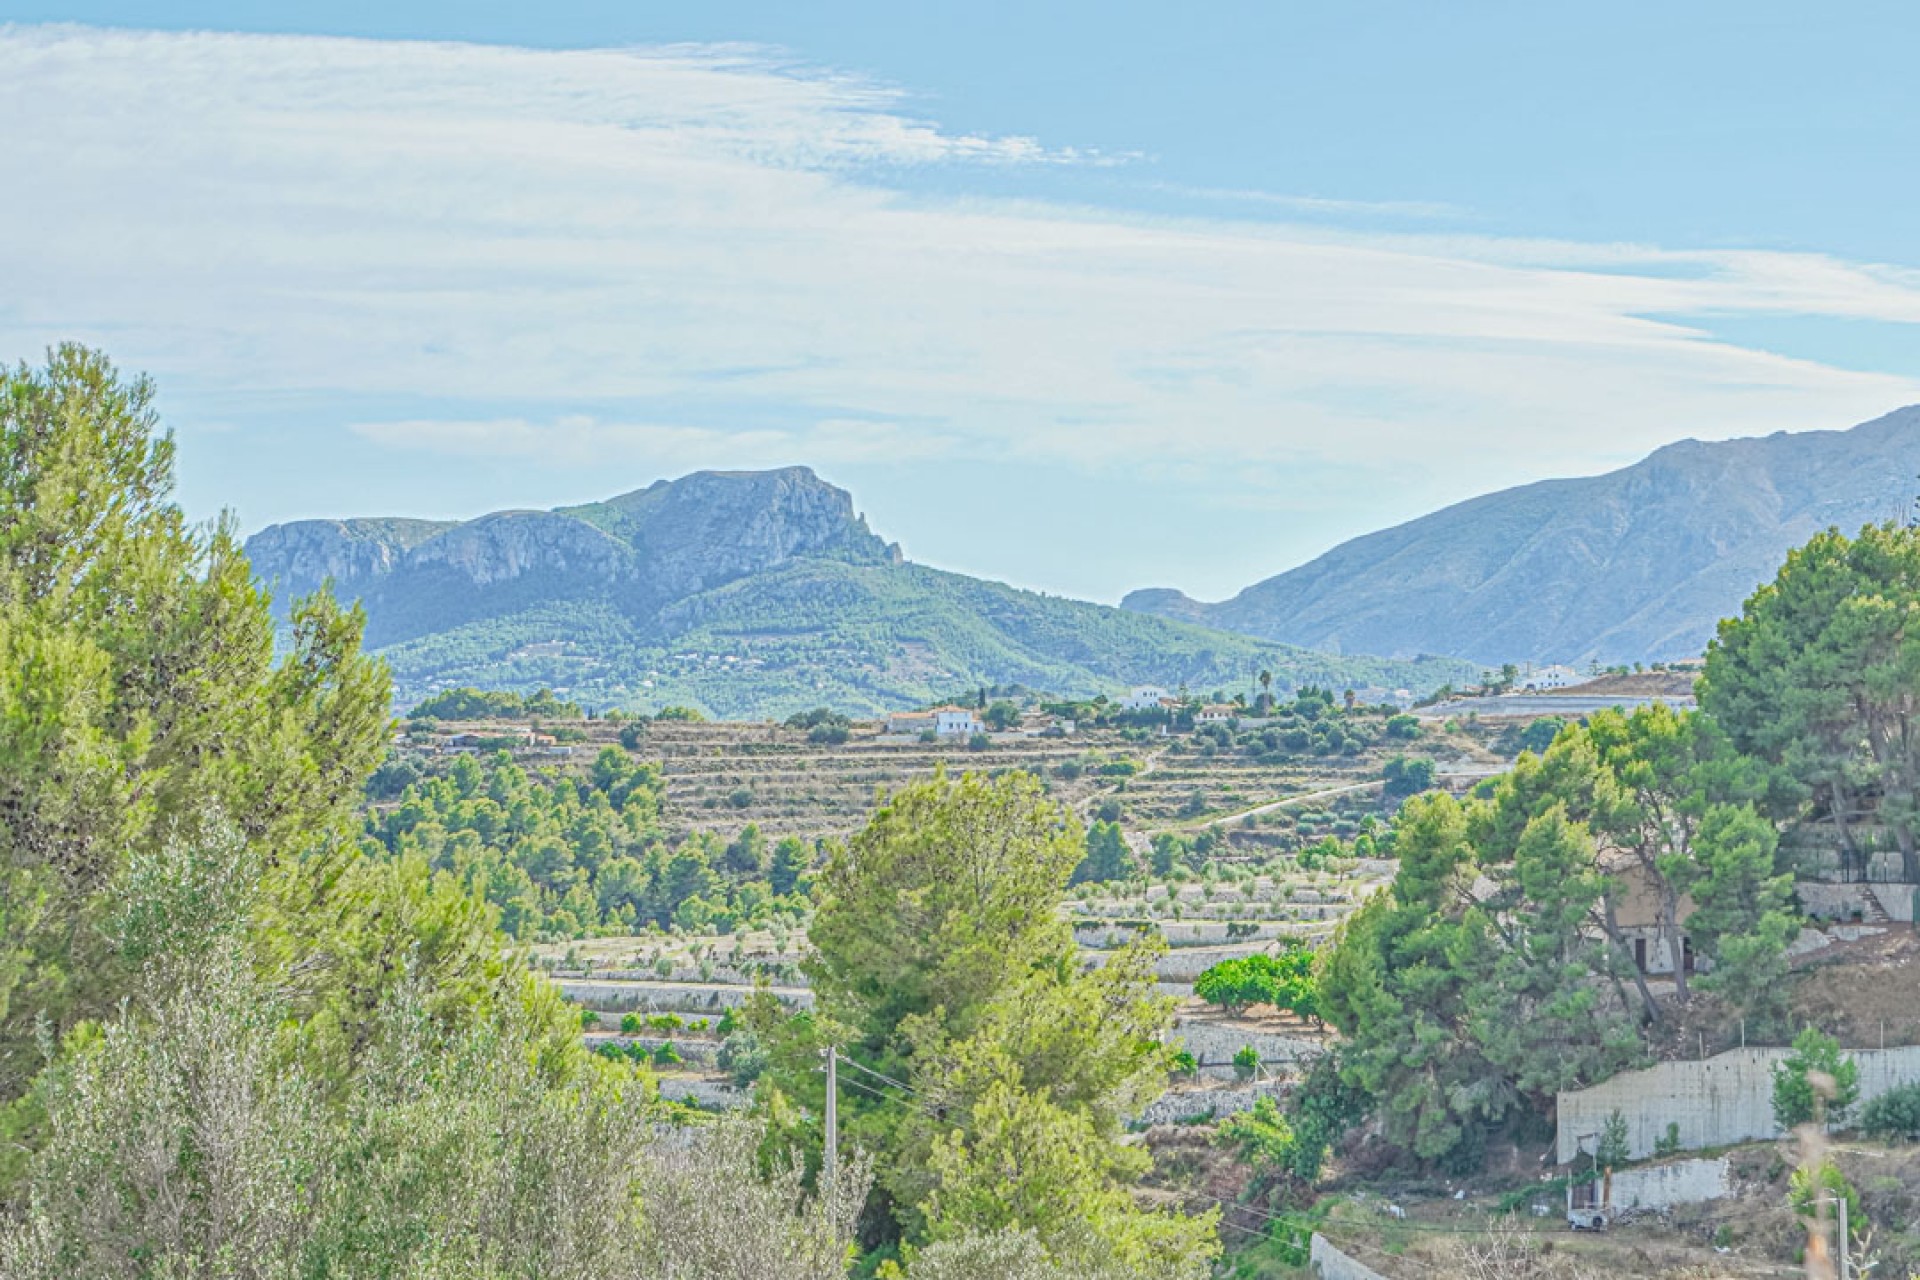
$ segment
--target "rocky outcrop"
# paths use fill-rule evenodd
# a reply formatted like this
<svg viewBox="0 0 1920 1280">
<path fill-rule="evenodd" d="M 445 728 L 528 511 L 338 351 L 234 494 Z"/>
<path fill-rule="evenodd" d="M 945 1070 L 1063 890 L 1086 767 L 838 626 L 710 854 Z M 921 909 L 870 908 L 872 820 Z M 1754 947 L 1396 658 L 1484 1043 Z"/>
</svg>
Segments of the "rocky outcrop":
<svg viewBox="0 0 1920 1280">
<path fill-rule="evenodd" d="M 276 594 L 303 594 L 326 582 L 348 584 L 387 574 L 398 566 L 408 549 L 455 525 L 450 522 L 402 519 L 378 520 L 342 520 L 314 519 L 272 526 L 249 538 L 245 547 L 259 576 L 278 587 Z"/>
<path fill-rule="evenodd" d="M 405 557 L 408 567 L 446 566 L 476 586 L 484 586 L 532 575 L 589 575 L 609 582 L 631 576 L 634 560 L 631 549 L 596 527 L 575 518 L 549 512 L 501 512 L 461 524 L 420 545 Z"/>
<path fill-rule="evenodd" d="M 247 541 L 256 572 L 284 597 L 332 581 L 342 594 L 385 599 L 421 591 L 445 593 L 449 580 L 484 589 L 512 583 L 537 593 L 542 582 L 565 594 L 587 585 L 619 595 L 637 607 L 653 608 L 805 556 L 865 563 L 898 563 L 899 551 L 870 532 L 848 493 L 823 481 L 806 467 L 763 472 L 701 472 L 596 504 L 549 511 L 505 511 L 459 523 L 393 519 L 304 521 L 269 527 Z M 523 604 L 530 591 L 522 589 L 513 598 Z"/>
</svg>

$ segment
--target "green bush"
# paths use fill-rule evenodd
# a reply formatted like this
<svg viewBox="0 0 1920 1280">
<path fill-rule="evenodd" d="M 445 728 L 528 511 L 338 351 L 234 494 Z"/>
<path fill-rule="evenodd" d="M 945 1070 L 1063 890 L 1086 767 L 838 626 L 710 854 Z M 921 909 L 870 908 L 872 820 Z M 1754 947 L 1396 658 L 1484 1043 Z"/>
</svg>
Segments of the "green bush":
<svg viewBox="0 0 1920 1280">
<path fill-rule="evenodd" d="M 1920 1139 L 1920 1083 L 1909 1083 L 1892 1089 L 1869 1102 L 1863 1110 L 1860 1119 L 1860 1127 L 1869 1136 L 1880 1139 L 1912 1142 Z"/>
<path fill-rule="evenodd" d="M 1258 1052 L 1250 1045 L 1244 1045 L 1234 1054 L 1233 1063 L 1236 1077 L 1241 1080 L 1251 1079 L 1258 1070 L 1261 1062 Z"/>
<path fill-rule="evenodd" d="M 1859 1095 L 1857 1063 L 1843 1054 L 1836 1039 L 1808 1026 L 1794 1040 L 1791 1054 L 1773 1067 L 1773 1109 L 1777 1126 L 1786 1131 L 1813 1120 L 1818 1113 L 1829 1126 L 1841 1124 Z M 1820 1073 L 1832 1079 L 1831 1097 L 1822 1098 L 1812 1077 Z"/>
</svg>

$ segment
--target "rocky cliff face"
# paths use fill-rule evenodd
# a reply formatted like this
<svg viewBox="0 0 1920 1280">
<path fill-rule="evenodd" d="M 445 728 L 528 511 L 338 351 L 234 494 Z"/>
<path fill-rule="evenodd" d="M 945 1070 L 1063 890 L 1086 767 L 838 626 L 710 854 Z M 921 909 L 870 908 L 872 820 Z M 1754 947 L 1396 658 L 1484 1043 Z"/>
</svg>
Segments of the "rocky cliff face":
<svg viewBox="0 0 1920 1280">
<path fill-rule="evenodd" d="M 275 587 L 277 596 L 305 594 L 327 581 L 344 584 L 381 576 L 397 568 L 408 549 L 455 525 L 450 523 L 419 520 L 339 520 L 316 519 L 271 526 L 247 540 L 246 549 L 259 575 Z"/>
<path fill-rule="evenodd" d="M 1250 587 L 1228 601 L 1204 605 L 1165 587 L 1131 593 L 1121 607 L 1323 650 L 1387 655 L 1450 654 L 1493 665 L 1508 660 L 1584 663 L 1679 659 L 1701 653 L 1720 618 L 1736 612 L 1752 589 L 1772 577 L 1788 551 L 1828 525 L 1852 532 L 1866 523 L 1900 517 L 1910 508 L 1920 464 L 1920 405 L 1851 429 L 1717 442 L 1681 441 L 1620 472 L 1584 479 L 1548 481 L 1477 498 L 1394 528 L 1347 542 L 1308 564 Z"/>
<path fill-rule="evenodd" d="M 629 611 L 652 611 L 674 600 L 801 558 L 825 558 L 862 563 L 898 562 L 898 551 L 871 533 L 847 494 L 802 467 L 765 472 L 699 473 L 596 504 L 549 511 L 507 511 L 455 523 L 395 519 L 302 521 L 263 529 L 246 543 L 256 570 L 282 600 L 331 580 L 340 594 L 382 604 L 374 629 L 392 641 L 390 619 L 402 614 L 411 620 L 401 634 L 419 633 L 484 614 L 492 597 L 518 608 L 542 597 L 602 596 Z"/>
<path fill-rule="evenodd" d="M 474 585 L 482 587 L 532 575 L 585 575 L 615 582 L 632 578 L 634 559 L 632 549 L 585 521 L 550 512 L 504 512 L 487 515 L 454 527 L 416 547 L 406 558 L 407 567 L 444 566 Z"/>
</svg>

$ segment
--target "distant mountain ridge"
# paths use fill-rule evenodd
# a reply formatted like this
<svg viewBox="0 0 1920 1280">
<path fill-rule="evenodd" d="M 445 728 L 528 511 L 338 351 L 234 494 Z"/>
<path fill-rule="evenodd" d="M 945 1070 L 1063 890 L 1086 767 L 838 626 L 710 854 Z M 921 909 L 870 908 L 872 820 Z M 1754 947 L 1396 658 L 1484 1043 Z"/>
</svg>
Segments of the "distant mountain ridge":
<svg viewBox="0 0 1920 1280">
<path fill-rule="evenodd" d="M 1818 431 L 1714 442 L 1684 440 L 1661 448 L 1634 465 L 1596 477 L 1545 481 L 1478 497 L 1407 523 L 1349 541 L 1307 564 L 1251 586 L 1227 601 L 1202 604 L 1169 587 L 1135 590 L 1121 602 L 1124 609 L 1327 651 L 1385 654 L 1447 653 L 1488 665 L 1517 659 L 1578 664 L 1670 660 L 1700 654 L 1721 618 L 1736 612 L 1758 584 L 1771 579 L 1788 551 L 1828 525 L 1851 533 L 1867 523 L 1900 517 L 1912 507 L 1920 464 L 1920 406 L 1911 406 L 1845 431 Z"/>
<path fill-rule="evenodd" d="M 246 542 L 255 569 L 281 602 L 327 583 L 368 610 L 367 643 L 389 660 L 402 706 L 451 685 L 560 690 L 579 702 L 652 707 L 680 701 L 726 716 L 778 715 L 823 703 L 851 713 L 899 709 L 979 685 L 1016 684 L 1085 696 L 1143 682 L 1205 690 L 1249 688 L 1257 671 L 1269 669 L 1282 689 L 1307 684 L 1428 690 L 1472 671 L 1456 660 L 1339 658 L 1103 606 L 1051 597 L 907 563 L 896 546 L 873 534 L 847 494 L 802 466 L 762 472 L 700 472 L 601 502 L 546 511 L 502 511 L 459 522 L 391 518 L 299 521 L 265 528 Z"/>
</svg>

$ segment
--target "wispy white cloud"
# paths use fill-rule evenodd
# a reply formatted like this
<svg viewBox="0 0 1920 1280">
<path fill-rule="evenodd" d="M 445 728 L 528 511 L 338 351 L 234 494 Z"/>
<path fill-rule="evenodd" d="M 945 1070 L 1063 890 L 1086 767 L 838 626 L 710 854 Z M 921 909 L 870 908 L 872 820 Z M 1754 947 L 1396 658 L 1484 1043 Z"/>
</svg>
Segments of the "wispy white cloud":
<svg viewBox="0 0 1920 1280">
<path fill-rule="evenodd" d="M 929 460 L 953 454 L 962 443 L 955 438 L 908 424 L 845 419 L 819 421 L 800 428 L 731 430 L 713 427 L 607 421 L 584 415 L 563 415 L 542 422 L 521 417 L 461 420 L 440 418 L 365 421 L 351 424 L 353 434 L 385 446 L 424 452 L 510 460 L 538 460 L 546 465 L 597 466 L 643 464 L 663 471 L 724 465 L 739 468 Z"/>
<path fill-rule="evenodd" d="M 1023 138 L 955 133 L 914 115 L 896 90 L 743 47 L 565 51 L 287 37 L 11 28 L 0 31 L 0 124 L 12 183 L 0 206 L 0 345 L 19 353 L 67 333 L 107 342 L 126 362 L 229 395 L 350 399 L 359 436 L 397 448 L 589 465 L 595 459 L 839 461 L 884 457 L 1020 457 L 1076 466 L 1393 466 L 1479 486 L 1549 469 L 1589 469 L 1671 439 L 1843 424 L 1920 397 L 1910 377 L 1837 368 L 1713 341 L 1689 317 L 1817 315 L 1920 324 L 1920 273 L 1810 254 L 1688 251 L 1327 226 L 1323 215 L 1380 213 L 1332 199 L 1262 196 L 1278 214 L 1311 210 L 1317 223 L 1130 215 L 1085 207 L 928 194 L 913 178 L 931 167 L 1059 165 L 1105 160 Z M 385 416 L 364 407 L 385 397 L 407 406 Z"/>
</svg>

